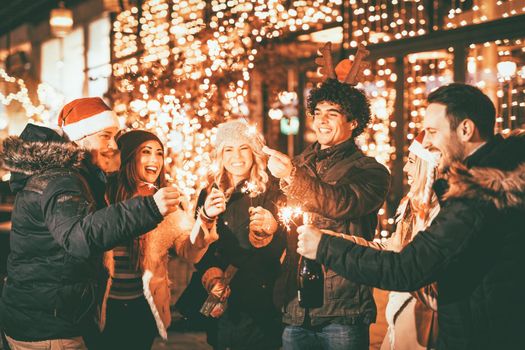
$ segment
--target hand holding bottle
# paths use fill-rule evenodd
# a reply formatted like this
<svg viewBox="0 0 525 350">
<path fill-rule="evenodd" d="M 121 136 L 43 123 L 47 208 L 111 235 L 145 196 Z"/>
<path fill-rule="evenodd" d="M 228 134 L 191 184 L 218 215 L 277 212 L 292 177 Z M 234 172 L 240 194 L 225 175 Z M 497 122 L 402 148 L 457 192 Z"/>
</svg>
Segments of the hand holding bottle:
<svg viewBox="0 0 525 350">
<path fill-rule="evenodd" d="M 319 229 L 314 226 L 310 225 L 304 225 L 297 228 L 298 236 L 298 245 L 297 252 L 301 255 L 305 257 L 310 259 L 315 260 L 317 253 L 318 248 L 323 232 Z"/>
</svg>

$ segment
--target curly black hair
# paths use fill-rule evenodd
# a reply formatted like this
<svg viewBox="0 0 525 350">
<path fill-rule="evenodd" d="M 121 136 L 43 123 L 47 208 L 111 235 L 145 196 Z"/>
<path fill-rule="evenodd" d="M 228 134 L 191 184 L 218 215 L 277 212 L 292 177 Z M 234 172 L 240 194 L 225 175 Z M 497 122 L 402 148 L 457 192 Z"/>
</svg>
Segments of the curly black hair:
<svg viewBox="0 0 525 350">
<path fill-rule="evenodd" d="M 307 110 L 309 115 L 313 116 L 318 103 L 325 101 L 339 105 L 347 119 L 347 121 L 356 120 L 358 124 L 357 128 L 353 130 L 352 137 L 354 138 L 360 135 L 364 130 L 371 119 L 370 104 L 364 93 L 360 90 L 346 83 L 342 83 L 335 79 L 328 79 L 318 87 L 312 89 L 307 99 Z"/>
</svg>

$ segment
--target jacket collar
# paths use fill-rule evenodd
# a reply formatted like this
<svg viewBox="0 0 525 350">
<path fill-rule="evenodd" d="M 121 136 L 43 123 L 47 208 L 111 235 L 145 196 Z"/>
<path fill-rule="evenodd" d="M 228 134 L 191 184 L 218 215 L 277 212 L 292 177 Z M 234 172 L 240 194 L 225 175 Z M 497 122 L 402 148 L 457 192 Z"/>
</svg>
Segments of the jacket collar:
<svg viewBox="0 0 525 350">
<path fill-rule="evenodd" d="M 456 163 L 451 167 L 448 178 L 449 187 L 445 194 L 443 199 L 456 198 L 465 198 L 478 199 L 491 202 L 499 209 L 517 207 L 525 209 L 525 132 L 517 131 L 506 138 L 497 134 L 493 139 L 484 145 L 462 163 Z"/>
<path fill-rule="evenodd" d="M 353 154 L 357 151 L 357 147 L 353 138 L 349 138 L 349 139 L 337 145 L 330 147 L 326 149 L 321 149 L 321 145 L 317 142 L 308 147 L 298 158 L 299 163 L 304 163 L 312 161 L 319 161 L 324 160 L 329 158 L 334 159 L 344 158 L 348 157 Z"/>
</svg>

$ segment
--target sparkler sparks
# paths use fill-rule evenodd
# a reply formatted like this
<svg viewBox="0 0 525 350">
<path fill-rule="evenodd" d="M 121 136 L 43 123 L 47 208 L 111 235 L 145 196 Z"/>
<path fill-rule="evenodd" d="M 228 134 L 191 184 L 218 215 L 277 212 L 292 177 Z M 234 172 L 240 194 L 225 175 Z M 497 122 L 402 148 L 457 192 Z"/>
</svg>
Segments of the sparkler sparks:
<svg viewBox="0 0 525 350">
<path fill-rule="evenodd" d="M 290 232 L 292 223 L 296 224 L 294 220 L 296 220 L 299 218 L 303 218 L 304 221 L 304 215 L 308 213 L 303 212 L 302 208 L 297 206 L 294 207 L 290 206 L 280 207 L 278 214 L 278 218 L 281 223 L 286 227 L 289 232 Z"/>
<path fill-rule="evenodd" d="M 250 196 L 248 197 L 255 197 L 261 193 L 258 187 L 255 183 L 247 181 L 246 181 L 244 185 L 241 189 L 241 192 Z"/>
</svg>

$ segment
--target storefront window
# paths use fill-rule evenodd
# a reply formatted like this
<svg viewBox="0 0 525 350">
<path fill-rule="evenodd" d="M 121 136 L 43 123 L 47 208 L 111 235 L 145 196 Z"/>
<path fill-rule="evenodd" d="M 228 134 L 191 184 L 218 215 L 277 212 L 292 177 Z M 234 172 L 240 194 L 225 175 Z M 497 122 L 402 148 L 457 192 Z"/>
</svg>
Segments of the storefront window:
<svg viewBox="0 0 525 350">
<path fill-rule="evenodd" d="M 62 39 L 52 39 L 47 41 L 42 44 L 41 69 L 41 81 L 50 85 L 65 97 L 66 102 L 83 96 L 85 59 L 84 61 L 84 34 L 82 28 L 77 28 Z"/>
</svg>

